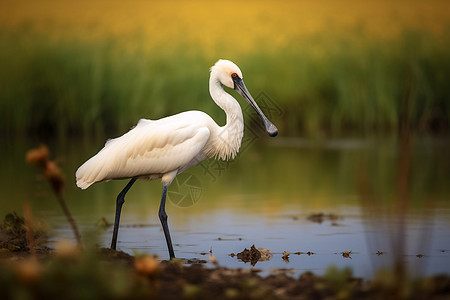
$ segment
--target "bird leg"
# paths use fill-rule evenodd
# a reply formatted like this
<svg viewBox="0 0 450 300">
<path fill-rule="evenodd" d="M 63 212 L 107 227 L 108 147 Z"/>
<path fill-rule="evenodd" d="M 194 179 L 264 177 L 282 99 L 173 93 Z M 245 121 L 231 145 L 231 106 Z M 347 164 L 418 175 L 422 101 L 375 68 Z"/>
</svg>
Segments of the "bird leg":
<svg viewBox="0 0 450 300">
<path fill-rule="evenodd" d="M 165 211 L 166 193 L 167 195 L 168 184 L 163 184 L 163 189 L 161 201 L 159 209 L 159 216 L 163 229 L 167 244 L 169 252 L 170 258 L 171 259 L 175 258 L 171 239 L 167 221 L 168 217 Z"/>
<path fill-rule="evenodd" d="M 134 183 L 135 182 L 137 178 L 132 178 L 125 187 L 119 194 L 117 197 L 116 204 L 116 210 L 114 227 L 111 245 L 111 249 L 112 249 L 116 250 L 117 239 L 119 226 L 121 210 L 122 206 L 125 201 L 125 196 L 128 191 Z"/>
</svg>

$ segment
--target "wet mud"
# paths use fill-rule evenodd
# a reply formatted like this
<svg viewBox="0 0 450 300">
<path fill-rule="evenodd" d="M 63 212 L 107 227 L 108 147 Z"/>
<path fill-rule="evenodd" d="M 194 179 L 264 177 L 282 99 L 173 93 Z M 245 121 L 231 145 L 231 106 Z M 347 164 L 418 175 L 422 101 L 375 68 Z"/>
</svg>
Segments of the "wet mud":
<svg viewBox="0 0 450 300">
<path fill-rule="evenodd" d="M 2 299 L 58 299 L 65 298 L 70 294 L 72 298 L 119 299 L 355 299 L 448 299 L 450 295 L 450 276 L 436 276 L 424 279 L 397 281 L 392 276 L 379 276 L 369 282 L 352 276 L 351 271 L 332 268 L 323 276 L 318 276 L 310 272 L 306 272 L 296 277 L 290 275 L 288 270 L 282 269 L 267 276 L 262 276 L 257 268 L 249 269 L 232 269 L 219 266 L 212 252 L 207 262 L 201 259 L 188 260 L 176 259 L 169 261 L 162 261 L 156 257 L 148 255 L 132 256 L 126 253 L 105 248 L 81 249 L 75 244 L 67 243 L 60 243 L 53 249 L 42 247 L 40 242 L 45 240 L 43 233 L 34 233 L 35 249 L 30 249 L 27 239 L 26 221 L 14 214 L 7 216 L 0 226 L 0 289 L 2 293 Z M 253 245 L 234 256 L 238 259 L 252 264 L 269 259 L 273 254 L 267 249 L 258 249 Z M 286 251 L 282 254 L 284 260 L 288 261 L 290 255 L 312 255 L 312 253 L 290 253 Z M 351 250 L 338 253 L 345 257 L 353 254 Z"/>
</svg>

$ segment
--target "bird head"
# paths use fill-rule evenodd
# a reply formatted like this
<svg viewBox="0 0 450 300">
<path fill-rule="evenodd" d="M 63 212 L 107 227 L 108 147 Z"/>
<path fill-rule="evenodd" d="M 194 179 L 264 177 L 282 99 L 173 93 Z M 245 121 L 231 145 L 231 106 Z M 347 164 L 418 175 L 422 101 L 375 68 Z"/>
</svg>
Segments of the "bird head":
<svg viewBox="0 0 450 300">
<path fill-rule="evenodd" d="M 243 77 L 242 73 L 238 66 L 232 62 L 228 60 L 219 59 L 213 67 L 211 67 L 211 73 L 215 73 L 220 83 L 232 89 L 235 89 L 235 84 L 233 80 L 234 77 L 238 77 L 242 79 Z"/>
<path fill-rule="evenodd" d="M 267 132 L 269 136 L 273 137 L 278 134 L 278 130 L 274 124 L 270 122 L 258 106 L 257 104 L 246 87 L 243 80 L 243 76 L 241 71 L 237 65 L 232 62 L 228 60 L 224 60 L 220 59 L 216 63 L 211 69 L 211 77 L 216 79 L 222 84 L 228 87 L 237 91 L 250 105 L 256 112 L 260 117 L 264 124 Z"/>
</svg>

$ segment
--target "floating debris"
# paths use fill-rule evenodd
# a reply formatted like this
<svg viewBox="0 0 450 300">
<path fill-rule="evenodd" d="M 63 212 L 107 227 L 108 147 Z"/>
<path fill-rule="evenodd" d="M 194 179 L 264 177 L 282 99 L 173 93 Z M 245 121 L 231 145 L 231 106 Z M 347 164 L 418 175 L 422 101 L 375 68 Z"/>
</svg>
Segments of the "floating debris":
<svg viewBox="0 0 450 300">
<path fill-rule="evenodd" d="M 233 238 L 219 237 L 216 239 L 219 241 L 235 241 L 240 240 L 238 241 L 244 240 L 241 237 L 237 238 L 231 237 Z"/>
<path fill-rule="evenodd" d="M 312 222 L 321 223 L 323 223 L 325 220 L 334 221 L 338 220 L 340 217 L 334 214 L 326 214 L 322 212 L 320 213 L 315 213 L 308 216 L 307 219 Z M 333 222 L 332 225 L 336 226 L 339 225 L 335 222 Z"/>
<path fill-rule="evenodd" d="M 292 254 L 298 255 L 307 254 L 308 256 L 316 254 L 316 253 L 310 251 L 306 252 L 297 251 L 299 252 L 295 252 Z"/>
<path fill-rule="evenodd" d="M 421 258 L 425 256 L 422 254 L 417 254 L 416 257 Z"/>
<path fill-rule="evenodd" d="M 271 254 L 270 250 L 262 248 L 258 248 L 258 250 L 261 254 L 261 258 L 258 260 L 263 261 L 269 261 L 271 259 L 272 255 L 272 252 Z"/>
<path fill-rule="evenodd" d="M 249 251 L 246 247 L 241 253 L 238 253 L 236 257 L 246 263 L 249 262 L 250 262 L 252 266 L 256 265 L 256 264 L 262 256 L 260 251 L 257 250 L 253 244 L 250 249 Z"/>
<path fill-rule="evenodd" d="M 385 253 L 381 251 L 377 251 L 376 254 L 377 255 L 379 256 L 384 254 Z"/>
<path fill-rule="evenodd" d="M 345 258 L 349 258 L 352 259 L 350 255 L 352 254 L 352 250 L 348 251 L 343 251 L 341 252 L 343 257 Z"/>
</svg>

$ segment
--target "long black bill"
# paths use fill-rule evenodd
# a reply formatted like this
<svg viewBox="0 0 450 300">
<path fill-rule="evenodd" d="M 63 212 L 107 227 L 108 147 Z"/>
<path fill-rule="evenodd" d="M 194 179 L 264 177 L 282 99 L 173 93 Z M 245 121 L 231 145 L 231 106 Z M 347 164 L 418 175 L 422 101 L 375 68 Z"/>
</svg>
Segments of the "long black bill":
<svg viewBox="0 0 450 300">
<path fill-rule="evenodd" d="M 274 137 L 278 134 L 278 130 L 274 124 L 268 120 L 268 119 L 261 110 L 256 103 L 247 89 L 242 79 L 238 76 L 234 77 L 233 76 L 234 88 L 235 90 L 247 101 L 260 117 L 264 123 L 266 131 L 267 132 L 269 136 Z"/>
</svg>

